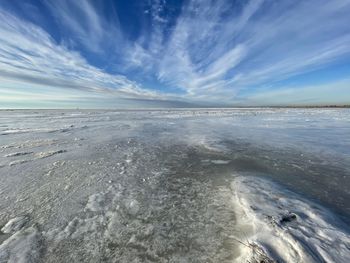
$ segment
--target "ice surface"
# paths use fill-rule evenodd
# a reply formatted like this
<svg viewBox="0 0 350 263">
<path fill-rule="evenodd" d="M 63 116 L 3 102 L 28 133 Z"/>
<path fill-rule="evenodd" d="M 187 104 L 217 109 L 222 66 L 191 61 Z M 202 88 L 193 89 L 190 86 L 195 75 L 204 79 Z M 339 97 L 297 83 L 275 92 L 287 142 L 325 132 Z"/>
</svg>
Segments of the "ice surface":
<svg viewBox="0 0 350 263">
<path fill-rule="evenodd" d="M 258 109 L 199 109 L 135 111 L 52 110 L 14 111 L 0 111 L 0 262 L 219 262 L 349 262 L 350 186 L 350 111 L 346 109 Z"/>
</svg>

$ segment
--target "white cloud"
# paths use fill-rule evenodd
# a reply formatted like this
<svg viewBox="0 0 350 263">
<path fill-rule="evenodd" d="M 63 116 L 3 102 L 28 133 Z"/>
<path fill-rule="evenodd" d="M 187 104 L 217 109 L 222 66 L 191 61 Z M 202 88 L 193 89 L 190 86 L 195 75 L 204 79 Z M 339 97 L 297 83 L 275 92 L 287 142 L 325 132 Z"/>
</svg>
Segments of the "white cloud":
<svg viewBox="0 0 350 263">
<path fill-rule="evenodd" d="M 113 15 L 113 21 L 108 21 L 102 13 L 92 4 L 93 2 L 85 0 L 74 1 L 64 0 L 58 1 L 46 1 L 44 2 L 56 19 L 56 21 L 64 30 L 60 33 L 64 34 L 67 30 L 68 39 L 77 41 L 91 51 L 98 53 L 103 53 L 106 46 L 114 46 L 122 44 L 123 40 L 120 30 L 118 17 L 115 11 Z"/>
<path fill-rule="evenodd" d="M 184 7 L 169 37 L 160 48 L 157 41 L 157 52 L 138 46 L 131 53 L 135 50 L 138 58 L 134 66 L 153 70 L 159 81 L 165 84 L 177 87 L 187 91 L 189 97 L 194 99 L 203 98 L 211 99 L 221 94 L 224 100 L 231 99 L 240 90 L 284 79 L 303 73 L 324 67 L 341 58 L 350 55 L 350 29 L 348 25 L 348 14 L 350 10 L 350 1 L 346 0 L 328 1 L 324 0 L 296 1 L 271 1 L 255 0 L 231 3 L 230 1 L 198 1 L 194 0 L 187 3 Z M 157 28 L 153 30 L 160 33 L 161 29 Z M 158 27 L 165 26 L 159 23 Z"/>
<path fill-rule="evenodd" d="M 17 18 L 0 9 L 0 79 L 19 83 L 18 85 L 34 84 L 49 87 L 69 88 L 100 93 L 108 93 L 116 96 L 128 98 L 140 97 L 145 98 L 160 98 L 161 96 L 157 93 L 143 89 L 136 83 L 121 75 L 113 75 L 106 73 L 102 70 L 92 66 L 78 53 L 68 49 L 66 46 L 59 45 L 44 31 L 40 28 L 32 24 Z"/>
</svg>

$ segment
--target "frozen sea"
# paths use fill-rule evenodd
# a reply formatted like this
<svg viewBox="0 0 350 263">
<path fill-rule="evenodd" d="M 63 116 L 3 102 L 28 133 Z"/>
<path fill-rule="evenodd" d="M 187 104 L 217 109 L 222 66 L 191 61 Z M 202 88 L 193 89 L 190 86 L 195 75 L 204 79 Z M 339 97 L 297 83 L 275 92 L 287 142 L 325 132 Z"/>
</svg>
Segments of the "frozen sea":
<svg viewBox="0 0 350 263">
<path fill-rule="evenodd" d="M 92 110 L 1 110 L 0 115 L 0 262 L 251 262 L 350 262 L 350 109 L 251 109 L 203 109 L 116 111 Z"/>
</svg>

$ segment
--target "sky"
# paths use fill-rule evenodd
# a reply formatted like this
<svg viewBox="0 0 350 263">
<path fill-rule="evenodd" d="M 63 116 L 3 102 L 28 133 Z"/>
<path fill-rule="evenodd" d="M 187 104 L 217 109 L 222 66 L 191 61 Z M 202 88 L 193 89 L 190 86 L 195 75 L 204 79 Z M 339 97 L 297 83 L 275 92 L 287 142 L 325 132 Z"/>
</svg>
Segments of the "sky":
<svg viewBox="0 0 350 263">
<path fill-rule="evenodd" d="M 98 1 L 78 0 L 1 0 L 0 5 L 0 108 L 133 108 L 156 107 L 209 107 L 350 104 L 350 0 L 310 0 L 306 1 L 284 0 L 152 0 L 146 1 L 136 0 Z"/>
</svg>

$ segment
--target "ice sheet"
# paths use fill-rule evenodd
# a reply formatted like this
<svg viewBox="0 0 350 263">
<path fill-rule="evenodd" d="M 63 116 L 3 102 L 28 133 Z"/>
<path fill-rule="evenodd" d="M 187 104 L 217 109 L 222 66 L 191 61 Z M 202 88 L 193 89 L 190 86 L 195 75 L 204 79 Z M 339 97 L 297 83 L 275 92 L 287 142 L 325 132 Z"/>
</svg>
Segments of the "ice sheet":
<svg viewBox="0 0 350 263">
<path fill-rule="evenodd" d="M 350 185 L 350 111 L 346 109 L 329 110 L 319 109 L 195 109 L 131 111 L 85 110 L 66 111 L 62 110 L 0 111 L 0 227 L 0 262 L 97 262 L 102 260 L 112 262 L 252 262 L 279 260 L 289 262 L 316 262 L 324 260 L 331 262 L 342 262 L 349 259 Z"/>
</svg>

